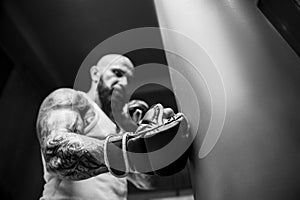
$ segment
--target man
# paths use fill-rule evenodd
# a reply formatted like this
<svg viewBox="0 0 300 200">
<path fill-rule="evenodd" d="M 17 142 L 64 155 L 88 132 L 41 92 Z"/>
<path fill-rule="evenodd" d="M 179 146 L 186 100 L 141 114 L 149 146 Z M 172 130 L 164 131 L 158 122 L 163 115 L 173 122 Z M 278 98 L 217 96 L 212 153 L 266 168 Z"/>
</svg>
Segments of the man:
<svg viewBox="0 0 300 200">
<path fill-rule="evenodd" d="M 137 128 L 137 124 L 142 118 L 145 113 L 150 107 L 144 102 L 140 100 L 133 100 L 128 103 L 126 101 L 126 87 L 133 76 L 134 69 L 134 65 L 127 57 L 116 54 L 109 54 L 102 57 L 97 64 L 91 67 L 90 72 L 91 80 L 92 78 L 91 86 L 87 94 L 92 99 L 117 126 L 117 132 L 125 132 L 123 131 L 134 132 Z M 131 173 L 127 178 L 129 180 L 137 187 L 141 189 L 149 189 L 153 188 L 153 184 L 155 181 L 155 177 L 151 177 L 143 174 L 135 174 Z"/>
<path fill-rule="evenodd" d="M 65 88 L 56 90 L 45 99 L 41 106 L 37 122 L 37 131 L 42 153 L 44 168 L 44 178 L 46 182 L 41 199 L 94 199 L 113 200 L 126 199 L 127 191 L 126 178 L 120 178 L 126 176 L 137 186 L 146 188 L 150 185 L 145 181 L 146 175 L 140 176 L 135 172 L 144 172 L 142 168 L 136 164 L 138 160 L 133 157 L 128 158 L 127 150 L 135 152 L 147 152 L 144 140 L 136 130 L 137 126 L 142 133 L 149 133 L 149 139 L 158 132 L 156 127 L 164 127 L 165 122 L 170 128 L 170 121 L 177 125 L 183 119 L 183 115 L 175 115 L 171 109 L 165 109 L 160 105 L 155 106 L 147 116 L 144 125 L 139 126 L 135 123 L 141 119 L 141 112 L 147 105 L 136 106 L 139 102 L 126 105 L 125 87 L 133 73 L 133 66 L 129 59 L 120 55 L 106 55 L 90 70 L 92 79 L 91 88 L 87 94 L 79 91 Z M 137 106 L 137 112 L 133 111 L 132 119 L 128 111 Z M 115 146 L 119 146 L 121 150 L 116 149 Z M 151 167 L 150 161 L 146 166 Z"/>
</svg>

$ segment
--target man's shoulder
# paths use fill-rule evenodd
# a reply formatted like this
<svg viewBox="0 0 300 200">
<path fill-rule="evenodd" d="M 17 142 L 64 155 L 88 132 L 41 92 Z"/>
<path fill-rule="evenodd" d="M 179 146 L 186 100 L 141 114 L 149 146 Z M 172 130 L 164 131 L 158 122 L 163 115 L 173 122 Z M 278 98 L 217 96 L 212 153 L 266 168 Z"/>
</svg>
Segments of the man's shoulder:
<svg viewBox="0 0 300 200">
<path fill-rule="evenodd" d="M 43 126 L 44 127 L 49 128 L 49 124 L 63 124 L 68 125 L 70 120 L 78 122 L 79 119 L 83 121 L 85 129 L 89 128 L 89 129 L 93 127 L 97 121 L 99 117 L 97 110 L 97 106 L 89 97 L 86 93 L 69 88 L 60 88 L 55 90 L 48 95 L 44 100 L 41 105 L 39 111 L 36 124 L 37 132 L 41 132 Z"/>
<path fill-rule="evenodd" d="M 59 88 L 50 93 L 44 100 L 40 106 L 37 121 L 37 125 L 43 119 L 47 116 L 54 112 L 58 110 L 72 110 L 77 112 L 81 114 L 84 113 L 92 107 L 91 101 L 86 93 L 69 88 Z"/>
<path fill-rule="evenodd" d="M 88 102 L 89 97 L 86 93 L 69 88 L 61 88 L 57 89 L 52 92 L 45 98 L 40 107 L 40 111 L 42 111 L 64 107 L 73 107 L 77 109 L 84 109 L 86 106 Z"/>
</svg>

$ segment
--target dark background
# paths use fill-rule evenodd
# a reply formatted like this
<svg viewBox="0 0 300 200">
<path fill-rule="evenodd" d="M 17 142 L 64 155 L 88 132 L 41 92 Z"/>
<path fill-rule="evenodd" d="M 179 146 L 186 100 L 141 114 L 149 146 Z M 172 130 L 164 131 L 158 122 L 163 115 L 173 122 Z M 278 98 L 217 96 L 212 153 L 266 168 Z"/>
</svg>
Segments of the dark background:
<svg viewBox="0 0 300 200">
<path fill-rule="evenodd" d="M 94 0 L 2 0 L 0 6 L 0 62 L 1 66 L 0 93 L 1 132 L 0 137 L 1 158 L 0 171 L 0 199 L 39 199 L 44 185 L 40 152 L 35 130 L 35 124 L 39 106 L 44 98 L 52 91 L 61 87 L 72 87 L 79 67 L 84 59 L 92 49 L 104 40 L 113 35 L 132 28 L 158 26 L 153 3 L 149 0 L 132 0 L 128 1 L 118 0 L 101 1 Z M 163 196 L 175 196 L 190 190 L 189 172 L 187 168 L 173 177 L 161 178 L 157 191 L 145 192 L 136 189 L 129 185 L 129 198 L 136 199 Z M 160 102 L 176 110 L 175 100 L 171 91 L 159 85 L 148 85 L 134 93 L 134 97 L 143 97 L 150 104 Z M 147 49 L 127 53 L 136 66 L 146 63 L 158 63 L 167 64 L 163 51 Z M 164 76 L 168 79 L 168 72 Z"/>
<path fill-rule="evenodd" d="M 289 44 L 297 54 L 300 57 L 300 26 L 299 27 L 300 21 L 300 0 L 288 0 L 284 1 L 276 0 L 258 0 L 258 7 L 269 21 L 274 27 Z"/>
</svg>

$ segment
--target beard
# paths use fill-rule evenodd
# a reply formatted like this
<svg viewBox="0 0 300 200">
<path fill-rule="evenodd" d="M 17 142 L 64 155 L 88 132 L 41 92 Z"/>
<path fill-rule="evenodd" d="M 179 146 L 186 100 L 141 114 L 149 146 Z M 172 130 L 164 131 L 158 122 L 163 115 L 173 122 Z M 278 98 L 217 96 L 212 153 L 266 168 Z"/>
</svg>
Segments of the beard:
<svg viewBox="0 0 300 200">
<path fill-rule="evenodd" d="M 101 108 L 108 117 L 113 121 L 114 121 L 112 114 L 111 103 L 111 98 L 113 90 L 113 89 L 108 88 L 104 83 L 102 77 L 100 77 L 99 83 L 97 87 L 99 98 L 100 101 L 102 106 Z"/>
</svg>

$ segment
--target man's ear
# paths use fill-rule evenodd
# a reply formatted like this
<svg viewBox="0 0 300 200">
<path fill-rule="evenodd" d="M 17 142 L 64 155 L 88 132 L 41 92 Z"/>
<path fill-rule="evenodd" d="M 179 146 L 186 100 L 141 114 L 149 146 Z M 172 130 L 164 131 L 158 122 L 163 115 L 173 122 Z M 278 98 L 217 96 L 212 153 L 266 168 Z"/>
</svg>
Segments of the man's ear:
<svg viewBox="0 0 300 200">
<path fill-rule="evenodd" d="M 95 66 L 93 66 L 90 68 L 90 72 L 91 78 L 93 82 L 98 82 L 100 79 L 100 72 L 97 66 L 93 65 Z"/>
</svg>

